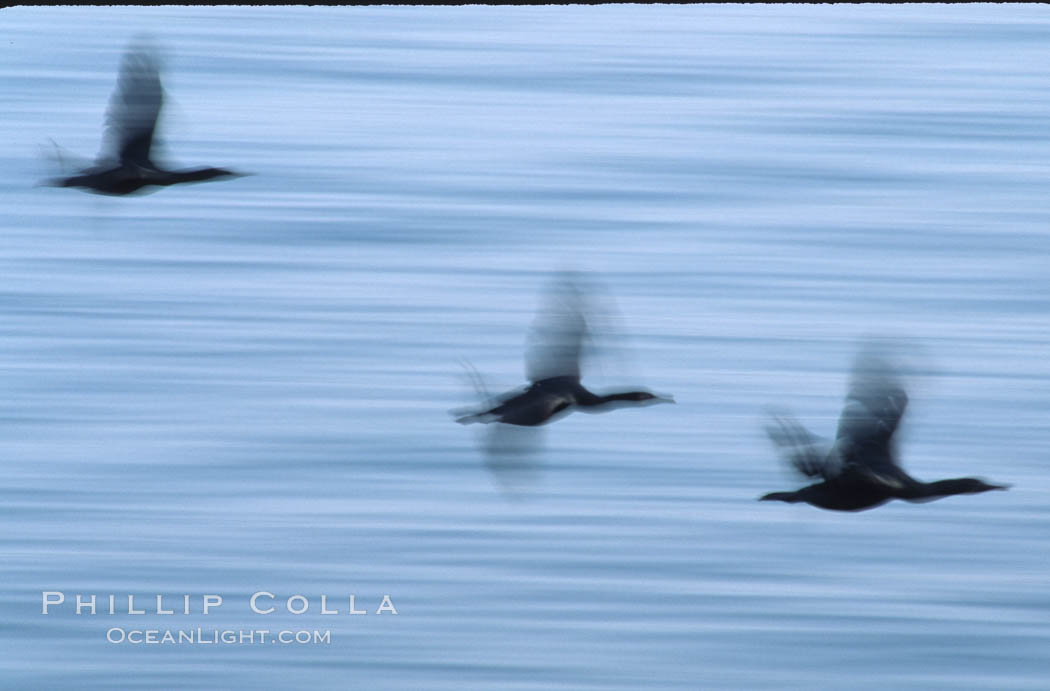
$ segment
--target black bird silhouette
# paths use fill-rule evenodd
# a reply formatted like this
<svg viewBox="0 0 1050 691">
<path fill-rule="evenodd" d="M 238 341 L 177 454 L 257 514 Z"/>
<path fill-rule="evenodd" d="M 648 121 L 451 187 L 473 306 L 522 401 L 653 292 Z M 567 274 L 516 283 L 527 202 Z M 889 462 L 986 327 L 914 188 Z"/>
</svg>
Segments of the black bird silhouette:
<svg viewBox="0 0 1050 691">
<path fill-rule="evenodd" d="M 94 164 L 69 177 L 57 178 L 44 182 L 50 186 L 83 188 L 99 194 L 124 195 L 138 192 L 149 186 L 164 186 L 223 178 L 238 177 L 244 175 L 226 169 L 209 167 L 180 170 L 166 170 L 154 161 L 151 153 L 156 137 L 157 124 L 164 98 L 158 67 L 159 60 L 154 51 L 142 46 L 129 49 L 124 55 L 117 84 L 108 109 L 102 147 Z"/>
<path fill-rule="evenodd" d="M 576 278 L 567 274 L 553 285 L 546 308 L 540 311 L 531 329 L 526 357 L 526 376 L 533 383 L 523 390 L 519 389 L 489 399 L 481 409 L 472 412 L 452 411 L 460 424 L 496 422 L 521 426 L 539 426 L 565 415 L 575 409 L 587 412 L 603 412 L 617 407 L 675 401 L 669 396 L 661 396 L 642 390 L 599 395 L 584 388 L 580 382 L 580 361 L 584 339 L 589 335 L 584 296 Z"/>
<path fill-rule="evenodd" d="M 777 426 L 767 427 L 767 433 L 775 445 L 786 450 L 787 459 L 801 474 L 823 481 L 792 492 L 772 492 L 759 499 L 792 503 L 805 502 L 821 508 L 842 511 L 860 511 L 878 506 L 893 499 L 901 499 L 911 502 L 926 502 L 957 494 L 972 494 L 993 490 L 1005 490 L 1009 485 L 994 485 L 977 478 L 956 478 L 927 483 L 912 478 L 898 465 L 895 435 L 909 399 L 885 358 L 869 352 L 858 357 L 834 443 L 812 434 L 792 418 L 781 415 L 773 416 Z"/>
</svg>

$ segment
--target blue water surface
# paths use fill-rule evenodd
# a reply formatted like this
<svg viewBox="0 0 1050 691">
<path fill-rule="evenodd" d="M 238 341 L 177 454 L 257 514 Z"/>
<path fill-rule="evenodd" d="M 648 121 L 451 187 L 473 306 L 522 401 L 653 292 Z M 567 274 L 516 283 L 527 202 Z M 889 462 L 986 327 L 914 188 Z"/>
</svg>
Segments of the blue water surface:
<svg viewBox="0 0 1050 691">
<path fill-rule="evenodd" d="M 0 204 L 0 686 L 16 689 L 802 689 L 1045 689 L 1050 671 L 1050 455 L 1050 7 L 991 5 L 772 5 L 456 7 L 20 7 L 0 11 Z M 754 500 L 764 492 L 798 487 L 761 432 L 766 406 L 788 407 L 818 433 L 832 435 L 858 342 L 873 334 L 907 342 L 916 364 L 901 448 L 905 468 L 923 480 L 973 475 L 1014 484 L 1011 490 L 848 515 Z M 527 481 L 510 491 L 486 463 L 483 431 L 454 424 L 447 411 L 475 398 L 460 360 L 468 360 L 498 391 L 522 384 L 524 343 L 544 285 L 561 269 L 581 270 L 603 286 L 613 326 L 584 380 L 598 390 L 641 384 L 676 396 L 677 404 L 570 417 L 545 429 Z M 123 49 L 144 33 L 166 50 L 163 152 L 176 165 L 221 165 L 256 175 L 123 199 L 33 185 L 58 171 L 54 147 L 94 157 Z M 328 645 L 141 645 L 107 642 L 108 629 L 329 630 Z M 74 613 L 74 595 L 135 596 L 148 615 Z M 157 615 L 152 598 L 193 596 L 191 614 Z M 257 590 L 275 594 L 276 613 L 256 616 L 246 604 Z M 62 591 L 69 601 L 42 615 L 41 592 Z M 309 612 L 288 614 L 286 597 L 309 597 Z M 224 605 L 204 616 L 202 595 L 222 594 Z M 387 594 L 399 613 L 374 614 Z M 369 615 L 345 614 L 349 594 Z M 342 612 L 320 615 L 322 593 Z"/>
</svg>

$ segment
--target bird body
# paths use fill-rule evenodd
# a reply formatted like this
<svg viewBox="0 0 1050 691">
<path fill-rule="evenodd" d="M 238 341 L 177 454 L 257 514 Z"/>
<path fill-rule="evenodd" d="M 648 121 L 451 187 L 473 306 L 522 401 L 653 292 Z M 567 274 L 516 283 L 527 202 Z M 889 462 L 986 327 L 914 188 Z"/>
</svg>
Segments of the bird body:
<svg viewBox="0 0 1050 691">
<path fill-rule="evenodd" d="M 126 162 L 112 167 L 94 167 L 80 171 L 77 175 L 56 179 L 51 184 L 58 187 L 76 187 L 83 188 L 95 193 L 116 196 L 122 196 L 138 192 L 149 186 L 168 186 L 181 183 L 198 182 L 221 177 L 235 177 L 241 175 L 224 169 L 207 167 L 176 171 L 168 171 L 153 167 L 144 167 L 131 162 Z"/>
<path fill-rule="evenodd" d="M 568 377 L 558 377 L 536 382 L 520 392 L 511 392 L 496 399 L 500 402 L 486 410 L 460 417 L 456 420 L 462 424 L 494 421 L 523 426 L 537 426 L 549 422 L 558 414 L 568 409 L 575 404 L 575 397 Z"/>
<path fill-rule="evenodd" d="M 662 397 L 643 391 L 636 391 L 600 396 L 584 388 L 576 376 L 559 376 L 537 381 L 520 393 L 505 394 L 500 403 L 485 411 L 462 416 L 456 420 L 463 424 L 474 422 L 497 422 L 522 426 L 536 426 L 545 424 L 557 418 L 562 413 L 574 408 L 587 412 L 601 412 L 615 406 L 619 402 L 674 402 L 670 397 Z"/>
</svg>

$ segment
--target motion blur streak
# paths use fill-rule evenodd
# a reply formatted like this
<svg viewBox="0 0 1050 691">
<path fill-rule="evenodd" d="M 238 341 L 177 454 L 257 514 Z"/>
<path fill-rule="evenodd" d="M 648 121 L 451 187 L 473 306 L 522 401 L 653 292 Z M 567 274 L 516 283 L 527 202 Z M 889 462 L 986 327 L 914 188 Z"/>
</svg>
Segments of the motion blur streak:
<svg viewBox="0 0 1050 691">
<path fill-rule="evenodd" d="M 1045 545 L 1050 529 L 1047 441 L 1050 436 L 1050 173 L 1050 7 L 991 5 L 424 7 L 85 7 L 4 9 L 0 53 L 0 180 L 4 209 L 0 227 L 0 679 L 9 688 L 614 689 L 1044 689 L 1049 641 Z M 630 364 L 586 373 L 596 391 L 632 382 L 675 395 L 678 404 L 571 417 L 547 427 L 536 488 L 509 502 L 484 466 L 471 429 L 452 423 L 446 410 L 466 403 L 459 359 L 468 358 L 496 393 L 522 384 L 522 349 L 543 283 L 566 264 L 608 284 L 630 340 Z M 923 479 L 978 475 L 1014 484 L 1010 491 L 846 514 L 754 499 L 792 482 L 762 432 L 764 406 L 785 406 L 816 430 L 833 430 L 859 336 L 902 334 L 929 349 L 932 367 L 915 380 L 902 442 L 908 471 Z M 129 621 L 37 615 L 39 591 L 249 595 L 263 584 L 276 592 L 397 594 L 398 617 L 276 617 L 267 627 L 332 630 L 332 646 L 123 647 L 104 643 L 105 629 Z M 119 61 L 131 37 L 145 31 L 173 49 L 165 75 L 165 143 L 176 165 L 210 163 L 258 175 L 120 199 L 32 185 L 47 174 L 49 136 L 74 152 L 95 152 Z M 225 609 L 177 626 L 240 630 L 259 624 Z M 160 628 L 160 617 L 138 616 L 135 628 Z"/>
</svg>

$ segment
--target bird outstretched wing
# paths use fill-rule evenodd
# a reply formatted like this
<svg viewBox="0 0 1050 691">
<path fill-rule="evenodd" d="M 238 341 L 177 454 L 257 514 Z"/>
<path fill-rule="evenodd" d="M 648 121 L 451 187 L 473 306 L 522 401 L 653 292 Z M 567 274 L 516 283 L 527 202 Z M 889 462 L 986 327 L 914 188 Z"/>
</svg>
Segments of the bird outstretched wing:
<svg viewBox="0 0 1050 691">
<path fill-rule="evenodd" d="M 908 403 L 908 397 L 899 378 L 885 358 L 867 351 L 858 356 L 852 375 L 850 386 L 839 422 L 835 444 L 842 449 L 845 462 L 875 470 L 898 468 L 895 436 Z"/>
<path fill-rule="evenodd" d="M 526 376 L 530 381 L 535 382 L 556 377 L 570 377 L 578 379 L 581 375 L 581 361 L 584 342 L 589 333 L 585 307 L 585 296 L 580 285 L 571 274 L 566 274 L 552 284 L 546 294 L 528 335 L 526 353 Z"/>
<path fill-rule="evenodd" d="M 107 114 L 102 149 L 99 155 L 100 161 L 117 159 L 123 164 L 133 164 L 145 167 L 155 167 L 150 157 L 158 120 L 163 104 L 163 93 L 159 73 L 159 59 L 155 51 L 145 46 L 134 46 L 127 51 L 123 57 L 116 88 L 111 98 Z"/>
</svg>

